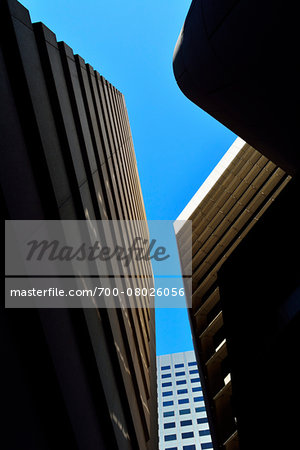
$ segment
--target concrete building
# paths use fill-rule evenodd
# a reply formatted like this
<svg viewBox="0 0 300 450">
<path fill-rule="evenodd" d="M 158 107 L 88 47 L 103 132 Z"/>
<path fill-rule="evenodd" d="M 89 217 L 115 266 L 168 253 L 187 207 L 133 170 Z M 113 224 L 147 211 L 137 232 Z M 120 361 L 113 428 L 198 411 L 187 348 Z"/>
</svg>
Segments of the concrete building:
<svg viewBox="0 0 300 450">
<path fill-rule="evenodd" d="M 158 356 L 157 361 L 158 406 L 159 432 L 159 450 L 201 450 L 213 448 L 207 418 L 197 364 L 194 351 L 187 351 L 187 352 Z"/>
<path fill-rule="evenodd" d="M 233 144 L 179 216 L 178 220 L 192 220 L 192 307 L 189 312 L 194 344 L 214 447 L 229 450 L 237 449 L 292 448 L 296 441 L 295 417 L 292 411 L 292 403 L 298 399 L 296 375 L 300 373 L 291 354 L 297 351 L 299 315 L 298 300 L 298 287 L 299 274 L 289 255 L 298 253 L 297 231 L 299 219 L 293 205 L 297 197 L 297 181 L 238 137 Z M 185 231 L 184 222 L 178 222 L 176 233 L 182 267 L 190 263 L 184 255 Z"/>
<path fill-rule="evenodd" d="M 95 219 L 146 220 L 130 127 L 123 95 L 67 45 L 57 41 L 54 33 L 41 23 L 32 24 L 27 10 L 15 0 L 0 0 L 1 45 L 0 54 L 1 121 L 1 189 L 2 209 L 7 219 L 77 219 L 84 220 Z M 32 450 L 51 449 L 157 449 L 157 412 L 154 308 L 119 309 L 1 310 L 2 354 L 2 403 L 5 413 L 5 421 L 0 439 L 1 447 L 13 450 L 27 448 Z M 151 279 L 142 277 L 120 282 L 136 287 L 151 287 Z M 146 225 L 139 230 L 143 235 L 148 233 Z"/>
</svg>

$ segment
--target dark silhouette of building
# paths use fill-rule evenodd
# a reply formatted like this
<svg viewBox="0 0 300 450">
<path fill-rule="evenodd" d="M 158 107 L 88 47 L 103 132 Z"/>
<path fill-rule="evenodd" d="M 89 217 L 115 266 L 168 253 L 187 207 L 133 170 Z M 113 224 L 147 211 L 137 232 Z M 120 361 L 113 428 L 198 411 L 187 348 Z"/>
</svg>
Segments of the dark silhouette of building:
<svg viewBox="0 0 300 450">
<path fill-rule="evenodd" d="M 1 186 L 2 208 L 7 219 L 101 219 L 146 220 L 130 128 L 123 95 L 63 42 L 57 42 L 54 33 L 41 23 L 32 24 L 27 10 L 15 0 L 0 0 L 0 29 L 1 37 L 0 58 L 1 120 Z M 2 388 L 1 402 L 5 420 L 0 439 L 2 449 L 22 449 L 153 449 L 157 448 L 157 412 L 154 308 L 96 309 L 43 309 L 5 310 L 1 308 Z M 133 278 L 127 282 L 133 287 L 151 286 L 151 278 Z M 141 226 L 141 233 L 147 233 L 147 227 Z"/>
<path fill-rule="evenodd" d="M 215 448 L 233 449 L 296 448 L 298 441 L 297 423 L 299 415 L 295 408 L 299 401 L 299 366 L 295 357 L 300 340 L 299 287 L 299 216 L 296 205 L 299 201 L 299 154 L 298 150 L 296 116 L 293 104 L 299 90 L 294 56 L 297 46 L 296 28 L 293 24 L 294 8 L 285 8 L 277 1 L 252 2 L 247 0 L 217 2 L 201 0 L 193 0 L 175 49 L 173 65 L 175 77 L 180 88 L 187 97 L 241 137 L 263 155 L 255 164 L 257 170 L 265 156 L 269 159 L 259 171 L 258 180 L 268 167 L 273 167 L 264 186 L 259 189 L 264 199 L 258 210 L 246 204 L 228 188 L 226 180 L 230 181 L 230 174 L 226 173 L 189 218 L 193 221 L 193 295 L 190 316 L 196 354 L 200 367 L 204 395 L 209 406 L 208 413 Z M 283 177 L 276 189 L 280 186 L 276 199 L 267 186 L 274 178 L 274 172 L 281 172 Z M 240 188 L 247 180 L 249 175 L 242 175 L 243 165 L 230 166 L 233 175 L 241 179 Z M 254 214 L 254 226 L 246 230 L 239 227 L 245 216 Z M 215 226 L 221 221 L 228 225 L 228 234 L 222 237 Z M 237 222 L 232 222 L 231 217 L 235 210 L 246 207 Z M 233 203 L 229 210 L 224 211 L 223 198 L 230 195 Z M 252 164 L 254 155 L 247 154 L 243 164 Z M 225 375 L 230 373 L 230 381 L 224 382 Z M 236 245 L 232 245 L 232 236 L 236 234 Z M 283 170 L 293 178 L 285 177 Z"/>
<path fill-rule="evenodd" d="M 175 77 L 180 88 L 187 97 L 255 148 L 290 174 L 294 174 L 299 168 L 300 161 L 298 148 L 297 121 L 295 102 L 299 95 L 299 70 L 296 56 L 299 44 L 296 20 L 296 5 L 285 8 L 279 0 L 224 0 L 220 1 L 202 0 L 193 0 L 175 49 L 173 66 Z"/>
</svg>

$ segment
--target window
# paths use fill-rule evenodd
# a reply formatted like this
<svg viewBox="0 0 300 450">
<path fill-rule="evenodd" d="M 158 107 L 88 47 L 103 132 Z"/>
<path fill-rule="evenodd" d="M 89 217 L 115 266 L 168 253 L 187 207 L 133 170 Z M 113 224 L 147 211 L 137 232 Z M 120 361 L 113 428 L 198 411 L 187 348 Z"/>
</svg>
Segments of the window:
<svg viewBox="0 0 300 450">
<path fill-rule="evenodd" d="M 192 432 L 186 432 L 181 434 L 181 435 L 183 439 L 190 438 L 194 437 L 194 432 L 190 431 Z"/>
<path fill-rule="evenodd" d="M 198 402 L 203 401 L 203 396 L 198 396 L 200 397 L 194 397 L 194 402 Z"/>
<path fill-rule="evenodd" d="M 198 418 L 197 420 L 197 424 L 201 424 L 209 422 L 208 421 L 207 417 L 203 418 Z"/>
<path fill-rule="evenodd" d="M 183 410 L 179 410 L 179 415 L 181 415 L 190 414 L 191 410 L 189 409 L 181 409 Z"/>
<path fill-rule="evenodd" d="M 169 447 L 164 450 L 178 450 L 178 448 L 176 447 Z"/>
<path fill-rule="evenodd" d="M 184 367 L 184 363 L 179 363 L 181 364 L 175 364 L 175 368 L 180 368 Z"/>
<path fill-rule="evenodd" d="M 205 407 L 196 407 L 195 410 L 197 412 L 205 412 L 206 411 Z"/>
<path fill-rule="evenodd" d="M 197 362 L 195 361 L 191 362 L 190 363 L 189 361 L 188 366 L 193 366 L 197 365 Z"/>
<path fill-rule="evenodd" d="M 189 373 L 192 374 L 197 374 L 198 372 L 198 370 L 196 369 L 192 370 L 190 370 Z"/>
<path fill-rule="evenodd" d="M 164 437 L 164 441 L 167 441 L 176 440 L 176 434 L 172 434 L 170 435 L 165 435 Z"/>
<path fill-rule="evenodd" d="M 166 391 L 162 393 L 162 395 L 163 397 L 168 396 L 169 396 L 173 395 L 173 391 Z"/>
<path fill-rule="evenodd" d="M 202 391 L 202 387 L 193 387 L 192 390 L 192 392 L 195 392 Z"/>
<path fill-rule="evenodd" d="M 179 385 L 186 384 L 186 380 L 178 380 L 177 382 L 176 380 L 176 385 Z"/>
<path fill-rule="evenodd" d="M 163 406 L 169 406 L 174 405 L 174 402 L 172 401 L 165 401 L 164 403 L 163 401 Z"/>
<path fill-rule="evenodd" d="M 201 449 L 205 450 L 208 449 L 212 449 L 213 447 L 213 446 L 212 442 L 208 442 L 210 443 L 202 443 L 201 445 Z"/>
<path fill-rule="evenodd" d="M 161 370 L 168 370 L 172 368 L 169 366 L 163 366 L 162 365 Z"/>
<path fill-rule="evenodd" d="M 163 379 L 166 378 L 170 378 L 171 376 L 170 372 L 169 374 L 162 374 L 161 378 Z"/>
<path fill-rule="evenodd" d="M 174 416 L 174 411 L 168 411 L 163 413 L 163 417 L 170 417 Z"/>
<path fill-rule="evenodd" d="M 194 444 L 190 444 L 190 445 L 183 446 L 183 450 L 196 450 L 196 446 Z"/>
<path fill-rule="evenodd" d="M 180 425 L 183 426 L 193 425 L 192 424 L 192 420 L 182 420 L 184 421 L 180 421 Z"/>
<path fill-rule="evenodd" d="M 164 382 L 163 384 L 162 382 L 162 387 L 167 387 L 172 386 L 172 382 Z"/>
<path fill-rule="evenodd" d="M 205 436 L 210 435 L 210 430 L 208 429 L 204 430 L 200 430 L 199 433 L 200 436 Z"/>
<path fill-rule="evenodd" d="M 200 382 L 200 378 L 196 378 L 189 380 L 192 382 L 190 383 Z"/>
<path fill-rule="evenodd" d="M 186 389 L 179 389 L 178 391 L 177 389 L 177 394 L 180 395 L 180 394 L 184 394 L 188 393 L 188 390 Z"/>
<path fill-rule="evenodd" d="M 164 429 L 176 428 L 175 427 L 175 422 L 168 422 L 170 423 L 165 423 L 164 425 Z"/>
<path fill-rule="evenodd" d="M 189 403 L 189 399 L 187 398 L 183 398 L 185 399 L 180 399 L 178 400 L 178 404 L 184 404 Z"/>
<path fill-rule="evenodd" d="M 184 376 L 185 374 L 185 372 L 183 371 L 179 372 L 177 372 L 176 371 L 175 376 Z"/>
</svg>

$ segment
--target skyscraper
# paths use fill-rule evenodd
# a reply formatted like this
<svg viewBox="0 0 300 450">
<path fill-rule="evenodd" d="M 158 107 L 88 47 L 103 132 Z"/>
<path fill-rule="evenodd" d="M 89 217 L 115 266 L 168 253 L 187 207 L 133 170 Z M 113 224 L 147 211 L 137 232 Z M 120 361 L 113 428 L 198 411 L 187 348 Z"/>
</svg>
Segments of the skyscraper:
<svg viewBox="0 0 300 450">
<path fill-rule="evenodd" d="M 292 263 L 286 262 L 283 268 L 280 259 L 290 251 L 288 229 L 296 231 L 297 224 L 292 205 L 295 201 L 294 180 L 280 168 L 238 137 L 233 144 L 179 216 L 178 220 L 192 220 L 192 306 L 189 310 L 190 321 L 211 432 L 215 448 L 230 450 L 241 448 L 262 448 L 281 439 L 282 445 L 289 439 L 280 429 L 277 404 L 288 409 L 291 397 L 283 391 L 278 399 L 274 394 L 278 379 L 274 376 L 280 355 L 275 349 L 284 345 L 288 348 L 295 349 L 296 318 L 297 274 Z M 185 259 L 185 222 L 178 222 L 176 233 L 182 266 L 191 263 Z M 281 379 L 286 379 L 284 367 L 290 367 L 289 377 L 295 387 L 294 362 L 282 355 L 280 367 Z M 254 412 L 262 406 L 266 414 L 256 418 L 262 429 L 258 443 L 257 436 L 252 433 Z M 279 430 L 272 436 L 271 428 L 276 422 Z M 285 425 L 292 429 L 292 413 Z M 293 217 L 293 224 L 287 222 L 286 217 Z M 294 290 L 294 297 L 289 297 L 289 289 Z M 286 213 L 282 216 L 278 215 L 280 210 Z"/>
<path fill-rule="evenodd" d="M 157 362 L 158 404 L 159 434 L 159 450 L 201 450 L 213 448 L 212 445 L 206 412 L 195 354 L 192 350 L 187 352 L 158 356 Z"/>
<path fill-rule="evenodd" d="M 1 192 L 6 219 L 23 219 L 137 220 L 141 221 L 141 236 L 147 234 L 146 218 L 127 112 L 123 95 L 69 47 L 63 42 L 57 42 L 54 33 L 41 23 L 32 24 L 27 10 L 15 0 L 0 0 L 1 47 L 0 58 L 1 82 Z M 6 423 L 0 439 L 2 448 L 59 449 L 156 449 L 157 443 L 156 369 L 154 308 L 133 308 L 73 310 L 61 309 L 1 310 L 1 324 L 4 361 L 3 380 Z M 149 278 L 137 277 L 119 282 L 135 287 L 150 287 L 152 282 Z"/>
</svg>

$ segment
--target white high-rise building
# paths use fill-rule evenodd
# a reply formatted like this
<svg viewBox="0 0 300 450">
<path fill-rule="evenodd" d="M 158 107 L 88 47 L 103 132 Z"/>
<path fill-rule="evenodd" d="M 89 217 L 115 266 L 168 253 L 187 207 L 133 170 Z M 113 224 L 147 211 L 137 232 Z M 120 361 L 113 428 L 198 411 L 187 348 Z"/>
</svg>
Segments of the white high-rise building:
<svg viewBox="0 0 300 450">
<path fill-rule="evenodd" d="M 213 448 L 208 422 L 196 360 L 194 351 L 186 352 L 157 356 L 158 402 L 159 440 L 159 450 L 204 450 Z"/>
</svg>

